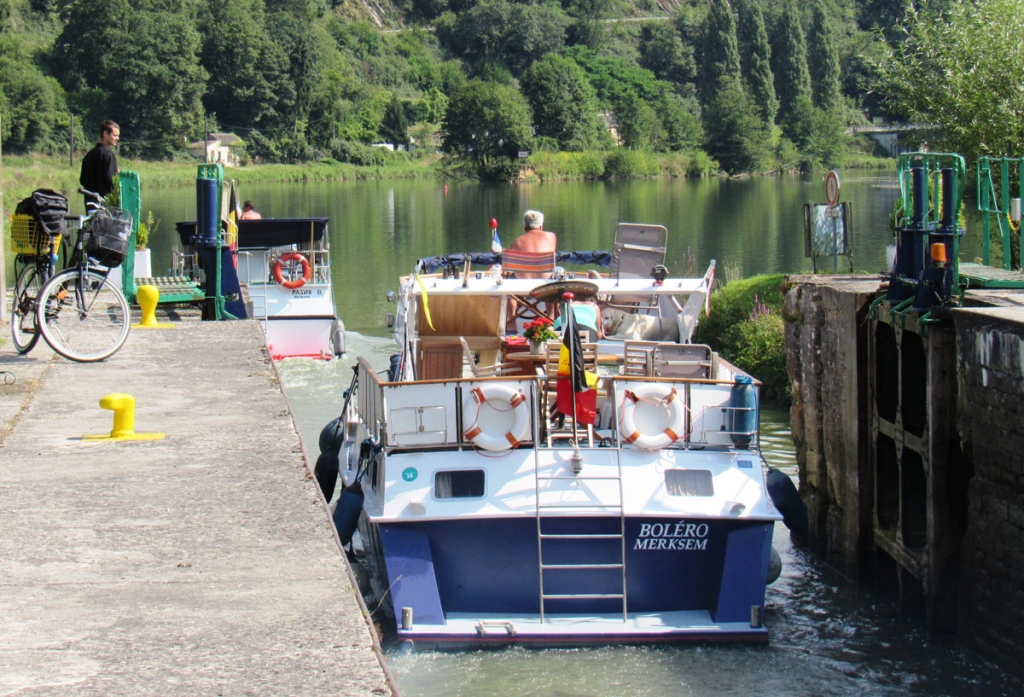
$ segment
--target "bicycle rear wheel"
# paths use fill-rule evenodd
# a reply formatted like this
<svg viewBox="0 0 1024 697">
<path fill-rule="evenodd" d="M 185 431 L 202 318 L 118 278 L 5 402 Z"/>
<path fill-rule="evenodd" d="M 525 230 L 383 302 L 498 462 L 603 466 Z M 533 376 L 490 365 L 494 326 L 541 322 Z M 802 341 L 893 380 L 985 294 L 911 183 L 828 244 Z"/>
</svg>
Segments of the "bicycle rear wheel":
<svg viewBox="0 0 1024 697">
<path fill-rule="evenodd" d="M 36 322 L 44 339 L 60 356 L 79 362 L 93 362 L 102 360 L 114 354 L 126 340 L 130 325 L 130 308 L 121 291 L 102 274 L 91 270 L 84 272 L 74 268 L 56 275 L 45 284 L 41 291 L 37 308 Z"/>
<path fill-rule="evenodd" d="M 29 263 L 21 272 L 17 278 L 14 293 L 11 322 L 12 338 L 13 344 L 19 354 L 26 354 L 33 349 L 39 338 L 36 317 L 36 304 L 42 285 L 42 279 L 34 263 Z"/>
</svg>

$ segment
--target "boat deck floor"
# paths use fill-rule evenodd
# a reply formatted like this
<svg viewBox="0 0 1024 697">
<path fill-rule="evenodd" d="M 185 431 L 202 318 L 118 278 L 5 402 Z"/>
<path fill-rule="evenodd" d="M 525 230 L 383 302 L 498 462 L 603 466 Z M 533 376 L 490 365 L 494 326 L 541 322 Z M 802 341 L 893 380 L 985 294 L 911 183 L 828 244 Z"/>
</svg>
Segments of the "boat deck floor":
<svg viewBox="0 0 1024 697">
<path fill-rule="evenodd" d="M 420 644 L 467 644 L 514 643 L 577 646 L 583 644 L 649 643 L 666 642 L 706 642 L 739 641 L 751 643 L 768 642 L 768 633 L 764 626 L 754 627 L 745 622 L 715 623 L 707 611 L 674 611 L 670 612 L 630 614 L 624 621 L 622 614 L 568 615 L 547 615 L 542 623 L 539 615 L 510 614 L 506 615 L 448 613 L 444 625 L 415 625 L 409 630 L 398 629 L 398 640 Z"/>
</svg>

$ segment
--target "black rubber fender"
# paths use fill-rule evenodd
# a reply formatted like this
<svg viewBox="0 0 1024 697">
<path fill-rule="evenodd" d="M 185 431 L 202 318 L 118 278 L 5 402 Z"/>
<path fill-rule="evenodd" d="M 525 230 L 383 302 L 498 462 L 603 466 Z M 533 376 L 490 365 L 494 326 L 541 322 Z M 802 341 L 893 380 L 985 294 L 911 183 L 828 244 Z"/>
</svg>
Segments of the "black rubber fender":
<svg viewBox="0 0 1024 697">
<path fill-rule="evenodd" d="M 344 418 L 340 416 L 331 421 L 323 428 L 319 437 L 319 448 L 321 453 L 331 450 L 336 452 L 340 452 L 345 441 L 346 434 Z"/>
<path fill-rule="evenodd" d="M 333 516 L 333 520 L 342 545 L 348 545 L 352 537 L 358 526 L 358 522 L 364 499 L 361 483 L 357 482 L 353 486 L 343 489 Z"/>
<path fill-rule="evenodd" d="M 782 515 L 784 523 L 792 533 L 804 537 L 808 531 L 808 517 L 807 510 L 792 480 L 783 471 L 769 467 L 766 480 L 768 493 L 773 503 Z"/>
<path fill-rule="evenodd" d="M 770 585 L 776 581 L 781 575 L 783 564 L 781 556 L 774 546 L 772 546 L 770 552 L 770 557 L 767 572 L 766 584 Z"/>
<path fill-rule="evenodd" d="M 337 451 L 328 449 L 322 452 L 318 458 L 314 468 L 314 474 L 326 501 L 330 503 L 333 497 L 338 479 L 340 465 L 339 460 L 339 456 Z"/>
</svg>

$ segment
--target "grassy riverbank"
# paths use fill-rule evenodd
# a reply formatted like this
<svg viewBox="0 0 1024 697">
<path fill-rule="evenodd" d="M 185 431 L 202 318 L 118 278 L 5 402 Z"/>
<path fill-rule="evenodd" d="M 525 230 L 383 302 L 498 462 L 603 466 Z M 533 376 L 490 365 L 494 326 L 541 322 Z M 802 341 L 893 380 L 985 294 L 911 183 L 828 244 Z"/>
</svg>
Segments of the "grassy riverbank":
<svg viewBox="0 0 1024 697">
<path fill-rule="evenodd" d="M 225 177 L 244 183 L 288 183 L 308 181 L 337 181 L 367 179 L 393 179 L 435 176 L 435 166 L 440 158 L 433 156 L 420 158 L 392 157 L 387 164 L 372 166 L 360 166 L 329 161 L 297 165 L 269 164 L 225 169 Z M 17 202 L 38 188 L 48 188 L 70 195 L 79 188 L 80 158 L 70 165 L 66 158 L 31 156 L 6 156 L 3 161 L 3 180 L 4 208 L 8 213 Z M 122 159 L 119 164 L 122 169 L 137 171 L 145 187 L 181 187 L 194 186 L 197 172 L 197 162 L 159 162 Z"/>
<path fill-rule="evenodd" d="M 522 172 L 523 178 L 530 181 L 596 180 L 606 178 L 626 178 L 709 176 L 716 175 L 715 164 L 702 154 L 656 153 L 620 149 L 609 152 L 556 153 L 535 152 Z M 428 177 L 465 177 L 464 168 L 453 166 L 453 161 L 434 155 L 416 157 L 379 150 L 380 164 L 357 165 L 329 160 L 300 164 L 265 164 L 225 169 L 225 176 L 241 183 L 289 183 L 309 181 L 348 181 L 364 179 L 394 179 Z M 16 203 L 38 188 L 52 189 L 69 195 L 77 191 L 80 168 L 80 157 L 70 164 L 66 158 L 39 156 L 4 156 L 3 175 L 4 210 L 10 212 Z M 185 187 L 195 185 L 197 162 L 161 162 L 121 159 L 120 168 L 138 172 L 145 187 Z M 893 169 L 893 160 L 863 156 L 849 163 L 851 167 L 866 169 Z"/>
</svg>

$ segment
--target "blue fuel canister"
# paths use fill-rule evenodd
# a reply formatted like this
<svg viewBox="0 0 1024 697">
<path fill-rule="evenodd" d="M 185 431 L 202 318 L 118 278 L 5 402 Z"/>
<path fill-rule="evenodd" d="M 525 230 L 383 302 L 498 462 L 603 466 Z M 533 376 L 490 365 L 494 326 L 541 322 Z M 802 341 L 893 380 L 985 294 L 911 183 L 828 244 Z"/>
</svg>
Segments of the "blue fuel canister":
<svg viewBox="0 0 1024 697">
<path fill-rule="evenodd" d="M 757 426 L 756 389 L 750 376 L 738 375 L 735 379 L 728 402 L 729 412 L 732 416 L 731 439 L 736 447 L 742 449 L 748 449 Z"/>
</svg>

